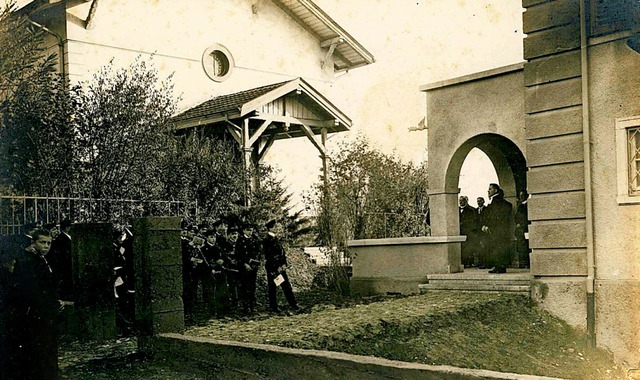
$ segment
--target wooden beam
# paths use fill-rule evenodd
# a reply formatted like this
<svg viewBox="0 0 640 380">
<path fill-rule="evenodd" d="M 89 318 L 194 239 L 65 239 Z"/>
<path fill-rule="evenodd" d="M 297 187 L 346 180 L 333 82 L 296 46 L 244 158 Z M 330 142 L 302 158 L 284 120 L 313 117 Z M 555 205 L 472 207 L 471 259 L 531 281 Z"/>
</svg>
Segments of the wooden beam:
<svg viewBox="0 0 640 380">
<path fill-rule="evenodd" d="M 266 119 L 258 129 L 251 136 L 248 142 L 248 146 L 252 146 L 262 135 L 267 128 L 271 125 L 272 121 L 271 119 Z"/>
<path fill-rule="evenodd" d="M 271 134 L 266 141 L 264 146 L 258 154 L 258 163 L 261 163 L 268 152 L 272 146 L 275 140 L 276 135 L 275 134 Z"/>
<path fill-rule="evenodd" d="M 242 137 L 239 130 L 240 128 L 233 124 L 229 122 L 228 122 L 226 126 L 228 131 L 234 139 L 238 144 L 238 145 L 242 146 Z"/>
<path fill-rule="evenodd" d="M 322 143 L 317 141 L 313 132 L 309 126 L 303 124 L 302 126 L 301 124 L 301 129 L 307 137 L 314 145 L 320 152 L 322 155 L 326 155 L 326 150 L 323 144 Z"/>
<path fill-rule="evenodd" d="M 307 125 L 313 127 L 325 128 L 329 128 L 334 127 L 335 119 L 319 120 L 313 119 L 299 118 L 288 116 L 274 115 L 262 113 L 256 113 L 255 115 L 249 118 L 256 120 L 269 120 L 273 123 L 278 122 L 285 124 L 303 125 Z"/>
<path fill-rule="evenodd" d="M 342 37 L 338 36 L 333 38 L 332 38 L 322 41 L 320 45 L 322 48 L 326 48 L 329 47 L 334 44 L 339 44 L 345 41 L 344 40 Z"/>
</svg>

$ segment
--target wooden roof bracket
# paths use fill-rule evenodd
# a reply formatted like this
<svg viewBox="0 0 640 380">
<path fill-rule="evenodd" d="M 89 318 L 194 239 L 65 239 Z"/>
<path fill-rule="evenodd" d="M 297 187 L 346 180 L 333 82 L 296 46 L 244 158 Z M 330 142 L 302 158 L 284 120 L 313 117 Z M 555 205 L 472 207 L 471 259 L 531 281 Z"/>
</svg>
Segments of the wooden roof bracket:
<svg viewBox="0 0 640 380">
<path fill-rule="evenodd" d="M 310 127 L 309 126 L 305 124 L 301 124 L 301 129 L 307 137 L 313 144 L 318 150 L 322 156 L 326 156 L 326 149 L 324 144 L 316 139 L 314 134 Z"/>
<path fill-rule="evenodd" d="M 332 56 L 334 52 L 337 45 L 344 42 L 343 38 L 338 36 L 338 37 L 333 38 L 328 40 L 326 40 L 321 43 L 321 47 L 327 47 L 329 48 L 324 58 L 321 62 L 321 68 L 325 68 L 324 67 L 330 56 Z"/>
</svg>

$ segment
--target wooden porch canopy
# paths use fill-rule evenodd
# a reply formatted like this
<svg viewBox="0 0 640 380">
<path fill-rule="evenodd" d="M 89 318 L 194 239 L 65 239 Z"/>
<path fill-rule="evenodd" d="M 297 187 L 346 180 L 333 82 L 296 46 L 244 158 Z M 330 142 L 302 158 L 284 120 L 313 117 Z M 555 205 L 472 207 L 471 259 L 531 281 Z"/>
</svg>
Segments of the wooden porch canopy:
<svg viewBox="0 0 640 380">
<path fill-rule="evenodd" d="M 301 77 L 292 80 L 225 95 L 218 96 L 174 116 L 172 120 L 178 133 L 196 129 L 207 135 L 217 135 L 228 134 L 237 142 L 244 154 L 245 166 L 258 165 L 263 159 L 275 140 L 290 138 L 305 137 L 309 139 L 320 153 L 323 163 L 323 171 L 326 179 L 327 165 L 326 140 L 327 134 L 348 131 L 351 126 L 351 120 Z"/>
</svg>

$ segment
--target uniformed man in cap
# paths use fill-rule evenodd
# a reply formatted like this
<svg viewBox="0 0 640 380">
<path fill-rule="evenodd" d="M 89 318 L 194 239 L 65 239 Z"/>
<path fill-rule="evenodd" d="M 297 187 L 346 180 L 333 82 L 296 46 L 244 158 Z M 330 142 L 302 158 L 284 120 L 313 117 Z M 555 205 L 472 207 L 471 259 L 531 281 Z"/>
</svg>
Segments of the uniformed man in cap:
<svg viewBox="0 0 640 380">
<path fill-rule="evenodd" d="M 255 297 L 257 273 L 260 264 L 261 252 L 260 245 L 256 238 L 253 236 L 255 225 L 250 223 L 245 223 L 242 228 L 242 232 L 237 241 L 235 247 L 235 253 L 239 267 L 240 289 L 240 300 L 245 312 L 252 313 L 255 311 Z"/>
<path fill-rule="evenodd" d="M 288 265 L 285 251 L 277 235 L 277 221 L 273 219 L 266 223 L 267 234 L 262 243 L 262 246 L 265 258 L 265 267 L 267 275 L 268 300 L 270 309 L 275 312 L 279 311 L 276 294 L 277 287 L 280 286 L 291 309 L 299 310 L 286 271 Z"/>
</svg>

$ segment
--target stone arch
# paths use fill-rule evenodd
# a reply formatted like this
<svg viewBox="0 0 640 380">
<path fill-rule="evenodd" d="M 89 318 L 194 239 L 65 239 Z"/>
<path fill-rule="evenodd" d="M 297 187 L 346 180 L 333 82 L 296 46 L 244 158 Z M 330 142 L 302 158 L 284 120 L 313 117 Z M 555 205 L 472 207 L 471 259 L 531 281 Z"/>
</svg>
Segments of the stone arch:
<svg viewBox="0 0 640 380">
<path fill-rule="evenodd" d="M 526 188 L 526 173 L 527 169 L 525 156 L 517 144 L 510 139 L 502 135 L 493 133 L 481 133 L 469 138 L 457 147 L 446 161 L 446 169 L 443 167 L 444 175 L 444 191 L 434 195 L 431 204 L 435 212 L 431 218 L 432 236 L 446 236 L 459 235 L 459 221 L 457 209 L 459 189 L 459 178 L 462 166 L 471 149 L 477 148 L 484 152 L 490 159 L 497 173 L 500 186 L 505 190 L 505 198 L 515 205 L 517 192 Z"/>
<path fill-rule="evenodd" d="M 526 161 L 524 155 L 516 144 L 506 137 L 498 134 L 489 133 L 485 133 L 474 136 L 463 143 L 454 153 L 449 161 L 445 176 L 445 188 L 458 188 L 460 172 L 463 164 L 468 154 L 473 148 L 477 148 L 484 152 L 490 159 L 497 173 L 500 185 L 505 190 L 505 198 L 510 201 L 515 200 L 517 193 L 521 190 L 526 188 Z"/>
</svg>

